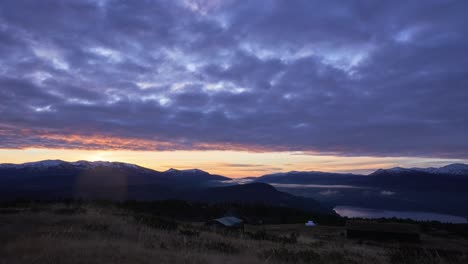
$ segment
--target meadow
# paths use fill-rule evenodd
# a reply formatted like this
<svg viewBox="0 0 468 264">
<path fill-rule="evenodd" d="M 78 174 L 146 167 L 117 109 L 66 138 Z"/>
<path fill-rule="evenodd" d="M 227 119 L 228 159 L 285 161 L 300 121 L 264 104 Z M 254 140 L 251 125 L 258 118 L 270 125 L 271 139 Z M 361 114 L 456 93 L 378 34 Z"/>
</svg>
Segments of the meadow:
<svg viewBox="0 0 468 264">
<path fill-rule="evenodd" d="M 422 242 L 414 244 L 408 243 L 351 240 L 346 238 L 344 226 L 338 225 L 320 225 L 309 229 L 302 224 L 282 224 L 246 225 L 244 231 L 213 230 L 205 226 L 202 221 L 188 221 L 156 214 L 134 207 L 130 208 L 121 204 L 88 202 L 72 203 L 53 202 L 55 203 L 28 203 L 3 206 L 0 210 L 0 264 L 40 263 L 64 263 L 68 264 L 91 263 L 273 263 L 430 263 L 468 263 L 468 240 L 453 233 L 441 230 L 429 229 L 422 234 Z"/>
</svg>

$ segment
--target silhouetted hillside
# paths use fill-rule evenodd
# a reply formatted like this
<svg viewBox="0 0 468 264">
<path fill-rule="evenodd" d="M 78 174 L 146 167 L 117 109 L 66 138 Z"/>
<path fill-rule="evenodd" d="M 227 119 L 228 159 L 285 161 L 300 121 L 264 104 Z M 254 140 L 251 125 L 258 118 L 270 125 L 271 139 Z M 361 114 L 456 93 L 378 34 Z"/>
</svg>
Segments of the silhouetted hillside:
<svg viewBox="0 0 468 264">
<path fill-rule="evenodd" d="M 276 190 L 273 186 L 262 183 L 252 183 L 250 184 L 238 185 L 234 186 L 210 188 L 184 194 L 183 198 L 196 201 L 213 202 L 233 202 L 249 204 L 262 204 L 274 206 L 279 206 L 295 208 L 320 213 L 334 214 L 330 207 L 329 209 L 313 199 L 300 197 Z"/>
</svg>

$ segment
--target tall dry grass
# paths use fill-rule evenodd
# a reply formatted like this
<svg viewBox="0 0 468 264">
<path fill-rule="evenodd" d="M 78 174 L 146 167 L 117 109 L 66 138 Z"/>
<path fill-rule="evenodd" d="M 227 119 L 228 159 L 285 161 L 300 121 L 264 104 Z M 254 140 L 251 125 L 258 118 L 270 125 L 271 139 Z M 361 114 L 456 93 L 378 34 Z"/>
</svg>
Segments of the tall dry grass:
<svg viewBox="0 0 468 264">
<path fill-rule="evenodd" d="M 261 263 L 415 263 L 463 263 L 467 260 L 466 255 L 450 257 L 429 253 L 390 249 L 378 245 L 360 244 L 337 235 L 325 236 L 302 234 L 290 241 L 281 239 L 281 226 L 276 226 L 270 235 L 260 238 L 244 233 L 217 233 L 196 225 L 180 223 L 173 227 L 159 222 L 150 216 L 141 217 L 111 206 L 82 205 L 78 208 L 60 204 L 55 204 L 29 208 L 18 208 L 0 213 L 0 264 L 61 263 L 67 264 L 110 263 Z M 285 227 L 285 234 L 292 230 Z M 252 228 L 251 233 L 259 231 Z"/>
</svg>

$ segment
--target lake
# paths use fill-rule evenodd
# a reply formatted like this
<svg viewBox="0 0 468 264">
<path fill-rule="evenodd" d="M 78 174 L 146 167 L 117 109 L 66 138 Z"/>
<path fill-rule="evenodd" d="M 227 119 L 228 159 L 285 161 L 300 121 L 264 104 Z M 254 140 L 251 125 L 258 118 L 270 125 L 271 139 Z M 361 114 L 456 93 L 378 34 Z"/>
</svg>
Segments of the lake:
<svg viewBox="0 0 468 264">
<path fill-rule="evenodd" d="M 272 186 L 280 188 L 298 188 L 303 189 L 312 188 L 316 188 L 337 189 L 371 189 L 373 188 L 360 186 L 347 185 L 327 184 L 292 184 L 274 183 L 270 183 Z"/>
<path fill-rule="evenodd" d="M 390 218 L 394 217 L 404 219 L 410 219 L 418 221 L 438 221 L 448 223 L 468 223 L 468 220 L 464 217 L 445 214 L 435 213 L 429 212 L 407 211 L 403 211 L 385 210 L 364 208 L 348 206 L 336 206 L 334 209 L 340 216 L 352 218 Z"/>
</svg>

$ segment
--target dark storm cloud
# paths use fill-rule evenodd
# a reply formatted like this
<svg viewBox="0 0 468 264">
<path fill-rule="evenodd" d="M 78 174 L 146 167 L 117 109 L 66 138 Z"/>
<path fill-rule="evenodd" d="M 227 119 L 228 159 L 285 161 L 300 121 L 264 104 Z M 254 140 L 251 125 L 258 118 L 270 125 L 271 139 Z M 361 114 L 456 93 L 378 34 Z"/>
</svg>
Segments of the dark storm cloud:
<svg viewBox="0 0 468 264">
<path fill-rule="evenodd" d="M 86 1 L 7 1 L 0 2 L 0 146 L 4 148 L 46 147 L 60 148 L 159 150 L 182 149 L 237 149 L 258 151 L 287 150 L 344 155 L 468 157 L 468 56 L 468 34 L 464 18 L 468 5 L 465 1 L 433 0 L 424 2 L 390 1 L 286 1 L 272 0 L 244 2 L 213 0 L 145 1 L 90 0 Z"/>
</svg>

